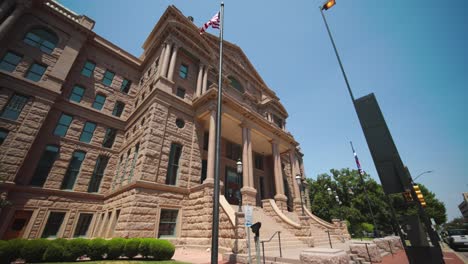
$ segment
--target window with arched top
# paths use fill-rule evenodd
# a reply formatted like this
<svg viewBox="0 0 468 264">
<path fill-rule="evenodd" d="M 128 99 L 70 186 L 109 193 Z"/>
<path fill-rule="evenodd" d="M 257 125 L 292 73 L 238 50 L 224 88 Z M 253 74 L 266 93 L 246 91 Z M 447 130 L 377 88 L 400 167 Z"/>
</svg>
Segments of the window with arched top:
<svg viewBox="0 0 468 264">
<path fill-rule="evenodd" d="M 42 51 L 46 53 L 51 54 L 52 52 L 55 48 L 58 42 L 58 38 L 56 34 L 46 29 L 42 28 L 33 28 L 26 34 L 23 40 L 26 43 L 31 46 L 39 48 Z"/>
<path fill-rule="evenodd" d="M 245 90 L 244 89 L 242 85 L 238 80 L 231 76 L 228 77 L 228 78 L 230 81 L 231 86 L 237 90 L 242 93 L 244 93 Z"/>
</svg>

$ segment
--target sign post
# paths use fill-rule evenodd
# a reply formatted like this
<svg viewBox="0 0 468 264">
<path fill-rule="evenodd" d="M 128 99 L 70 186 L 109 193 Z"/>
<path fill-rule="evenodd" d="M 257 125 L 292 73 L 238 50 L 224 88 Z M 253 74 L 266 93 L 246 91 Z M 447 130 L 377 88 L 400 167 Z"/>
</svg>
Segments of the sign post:
<svg viewBox="0 0 468 264">
<path fill-rule="evenodd" d="M 252 226 L 253 218 L 253 207 L 249 205 L 245 205 L 244 207 L 245 221 L 245 226 L 247 234 L 247 240 L 248 254 L 249 260 L 248 258 L 248 263 L 251 264 L 251 257 L 250 238 L 250 226 Z"/>
</svg>

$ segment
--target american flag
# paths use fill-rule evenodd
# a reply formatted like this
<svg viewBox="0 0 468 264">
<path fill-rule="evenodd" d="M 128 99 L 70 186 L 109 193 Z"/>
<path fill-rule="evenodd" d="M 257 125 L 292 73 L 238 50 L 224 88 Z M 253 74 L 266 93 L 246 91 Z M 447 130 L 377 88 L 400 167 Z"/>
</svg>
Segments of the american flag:
<svg viewBox="0 0 468 264">
<path fill-rule="evenodd" d="M 219 12 L 215 15 L 207 22 L 200 28 L 200 34 L 202 34 L 211 26 L 212 28 L 219 29 L 220 25 L 220 12 Z"/>
<path fill-rule="evenodd" d="M 350 143 L 354 156 L 355 160 L 358 170 L 359 174 L 362 175 L 363 175 L 364 172 L 361 167 L 358 157 L 355 150 L 354 151 L 354 147 L 351 141 Z"/>
<path fill-rule="evenodd" d="M 356 163 L 359 173 L 360 174 L 364 173 L 363 172 L 361 168 L 361 166 L 357 155 L 355 151 L 353 151 L 354 155 L 354 156 Z"/>
</svg>

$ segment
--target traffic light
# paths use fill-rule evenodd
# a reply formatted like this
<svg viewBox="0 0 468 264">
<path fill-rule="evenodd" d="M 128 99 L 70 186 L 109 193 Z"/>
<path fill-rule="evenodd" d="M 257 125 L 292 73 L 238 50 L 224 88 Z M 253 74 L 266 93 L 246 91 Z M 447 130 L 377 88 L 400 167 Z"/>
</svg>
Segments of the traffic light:
<svg viewBox="0 0 468 264">
<path fill-rule="evenodd" d="M 408 189 L 408 191 L 403 192 L 404 200 L 405 198 L 406 202 L 413 202 L 413 199 L 411 195 L 411 193 Z"/>
<path fill-rule="evenodd" d="M 261 223 L 262 222 L 258 222 L 254 224 L 251 227 L 252 231 L 255 235 L 255 237 L 259 237 L 260 236 L 259 231 L 260 233 Z"/>
<path fill-rule="evenodd" d="M 413 185 L 413 188 L 420 203 L 421 203 L 422 207 L 426 207 L 426 203 L 422 193 L 418 185 Z"/>
</svg>

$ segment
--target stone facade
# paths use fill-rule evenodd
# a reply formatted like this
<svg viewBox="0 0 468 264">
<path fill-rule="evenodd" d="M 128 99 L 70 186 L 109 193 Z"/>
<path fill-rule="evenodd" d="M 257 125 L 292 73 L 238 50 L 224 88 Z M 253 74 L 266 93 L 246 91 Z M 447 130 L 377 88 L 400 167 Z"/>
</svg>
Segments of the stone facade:
<svg viewBox="0 0 468 264">
<path fill-rule="evenodd" d="M 94 21 L 86 16 L 76 14 L 54 1 L 25 1 L 5 0 L 0 5 L 0 110 L 0 130 L 2 137 L 0 148 L 0 177 L 5 180 L 0 184 L 0 191 L 12 204 L 0 211 L 0 237 L 7 239 L 18 237 L 31 238 L 48 237 L 159 237 L 163 235 L 178 244 L 209 245 L 211 237 L 212 203 L 214 180 L 215 118 L 217 84 L 218 38 L 209 34 L 200 35 L 196 26 L 173 6 L 169 6 L 143 45 L 144 52 L 138 59 L 93 32 Z M 229 204 L 238 204 L 241 195 L 243 204 L 261 206 L 264 199 L 271 199 L 283 211 L 297 212 L 300 208 L 301 193 L 295 175 L 305 178 L 299 145 L 285 127 L 288 114 L 273 91 L 267 87 L 239 47 L 226 41 L 224 51 L 223 104 L 220 176 L 222 188 L 222 209 L 220 213 L 220 246 L 227 249 L 242 248 L 237 239 L 245 239 L 244 215 L 234 212 Z M 310 219 L 316 216 L 310 216 L 300 220 L 294 233 L 306 240 L 312 221 L 341 233 L 342 227 Z M 242 174 L 236 173 L 236 163 L 242 161 Z M 56 156 L 46 153 L 50 148 L 56 148 Z M 24 103 L 15 99 L 18 94 L 26 98 Z M 71 116 L 69 124 L 62 120 L 63 115 Z M 36 73 L 37 64 L 44 68 L 44 72 Z M 77 162 L 80 152 L 84 157 Z M 19 113 L 13 117 L 8 112 Z"/>
</svg>

